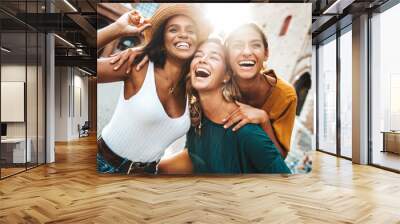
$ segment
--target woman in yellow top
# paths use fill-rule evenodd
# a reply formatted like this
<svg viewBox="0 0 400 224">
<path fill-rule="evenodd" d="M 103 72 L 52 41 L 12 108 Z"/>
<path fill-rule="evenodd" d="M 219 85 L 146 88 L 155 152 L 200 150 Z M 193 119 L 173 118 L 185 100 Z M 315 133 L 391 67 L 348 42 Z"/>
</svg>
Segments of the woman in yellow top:
<svg viewBox="0 0 400 224">
<path fill-rule="evenodd" d="M 290 149 L 290 144 L 291 136 L 294 124 L 297 101 L 295 89 L 288 83 L 276 75 L 273 70 L 263 71 L 263 63 L 267 61 L 269 54 L 267 38 L 260 28 L 255 23 L 247 23 L 233 30 L 226 39 L 225 44 L 228 50 L 228 54 L 229 62 L 234 74 L 234 78 L 239 87 L 242 97 L 242 101 L 247 104 L 237 103 L 240 105 L 239 109 L 223 120 L 226 128 L 233 126 L 233 131 L 237 130 L 247 123 L 252 123 L 259 124 L 268 135 L 280 151 L 285 158 Z"/>
</svg>

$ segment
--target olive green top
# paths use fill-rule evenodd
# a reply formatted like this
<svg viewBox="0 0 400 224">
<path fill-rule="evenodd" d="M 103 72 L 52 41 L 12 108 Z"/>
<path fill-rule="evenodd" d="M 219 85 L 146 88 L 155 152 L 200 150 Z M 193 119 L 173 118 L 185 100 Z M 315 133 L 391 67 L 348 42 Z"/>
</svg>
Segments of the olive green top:
<svg viewBox="0 0 400 224">
<path fill-rule="evenodd" d="M 235 132 L 230 128 L 224 129 L 223 125 L 215 123 L 206 118 L 203 118 L 201 131 L 200 135 L 196 133 L 192 126 L 187 135 L 186 146 L 193 164 L 195 173 L 291 173 L 280 153 L 267 135 L 260 126 L 253 124 L 247 124 Z"/>
</svg>

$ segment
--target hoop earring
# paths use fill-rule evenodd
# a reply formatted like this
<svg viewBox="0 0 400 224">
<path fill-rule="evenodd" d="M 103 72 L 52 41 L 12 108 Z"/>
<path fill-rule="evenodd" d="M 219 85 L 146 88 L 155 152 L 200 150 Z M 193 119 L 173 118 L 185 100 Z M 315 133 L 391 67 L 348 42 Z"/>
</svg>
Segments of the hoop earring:
<svg viewBox="0 0 400 224">
<path fill-rule="evenodd" d="M 197 99 L 193 94 L 190 98 L 190 104 L 192 104 L 192 105 L 196 103 L 197 101 Z"/>
</svg>

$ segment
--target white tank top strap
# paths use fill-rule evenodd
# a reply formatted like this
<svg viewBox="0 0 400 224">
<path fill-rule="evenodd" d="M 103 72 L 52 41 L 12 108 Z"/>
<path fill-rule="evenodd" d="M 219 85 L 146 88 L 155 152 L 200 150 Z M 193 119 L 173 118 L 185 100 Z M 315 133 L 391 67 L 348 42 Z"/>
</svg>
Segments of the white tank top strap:
<svg viewBox="0 0 400 224">
<path fill-rule="evenodd" d="M 124 101 L 124 102 L 127 101 L 131 100 L 132 98 L 136 98 L 140 96 L 142 94 L 146 94 L 146 97 L 154 96 L 153 92 L 156 91 L 154 73 L 154 63 L 150 61 L 149 62 L 148 68 L 143 82 L 142 85 L 137 93 L 126 100 L 125 101 L 124 93 L 124 88 L 121 88 L 121 93 L 120 100 Z M 147 95 L 150 94 L 152 95 Z"/>
<path fill-rule="evenodd" d="M 150 89 L 154 89 L 155 91 L 155 82 L 154 63 L 150 61 L 149 62 L 148 68 L 145 79 L 141 88 L 142 90 L 144 86 L 144 88 L 147 92 L 147 90 L 150 91 Z"/>
</svg>

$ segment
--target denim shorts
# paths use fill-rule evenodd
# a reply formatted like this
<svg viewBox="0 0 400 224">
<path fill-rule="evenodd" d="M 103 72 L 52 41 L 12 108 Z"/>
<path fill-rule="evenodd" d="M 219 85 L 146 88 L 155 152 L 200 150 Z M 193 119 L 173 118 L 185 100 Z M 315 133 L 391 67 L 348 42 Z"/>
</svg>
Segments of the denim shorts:
<svg viewBox="0 0 400 224">
<path fill-rule="evenodd" d="M 97 171 L 100 173 L 125 173 L 123 172 L 122 172 L 118 169 L 120 168 L 129 160 L 125 159 L 118 167 L 115 167 L 108 163 L 103 157 L 103 156 L 98 153 L 97 154 L 96 158 L 97 160 Z"/>
</svg>

